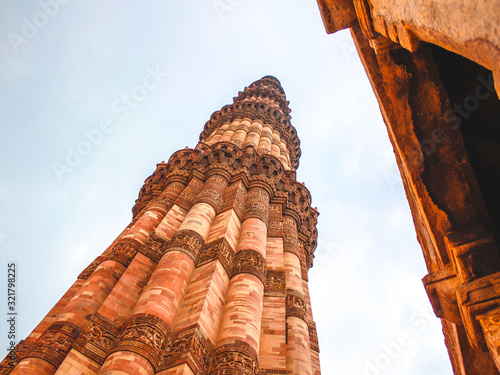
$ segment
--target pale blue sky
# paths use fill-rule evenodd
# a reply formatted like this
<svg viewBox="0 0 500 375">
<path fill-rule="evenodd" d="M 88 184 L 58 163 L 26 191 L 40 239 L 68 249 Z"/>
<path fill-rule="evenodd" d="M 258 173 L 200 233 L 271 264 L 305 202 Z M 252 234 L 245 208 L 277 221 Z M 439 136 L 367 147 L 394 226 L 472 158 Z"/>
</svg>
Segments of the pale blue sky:
<svg viewBox="0 0 500 375">
<path fill-rule="evenodd" d="M 325 375 L 404 374 L 452 374 L 439 322 L 432 314 L 421 280 L 426 271 L 384 123 L 348 31 L 326 35 L 315 0 L 261 1 L 254 0 L 154 1 L 63 1 L 5 1 L 0 2 L 0 123 L 3 135 L 0 139 L 0 277 L 5 280 L 7 261 L 18 262 L 19 336 L 23 339 L 66 291 L 79 273 L 130 223 L 132 207 L 145 178 L 153 172 L 156 164 L 185 146 L 194 147 L 205 122 L 243 88 L 264 75 L 274 75 L 281 81 L 292 109 L 292 121 L 301 140 L 302 155 L 297 178 L 308 186 L 319 212 L 319 244 L 315 265 L 310 271 L 311 298 L 320 341 L 322 370 Z M 103 121 L 108 132 L 88 151 L 82 144 L 86 132 L 95 132 Z M 66 158 L 79 148 L 85 155 L 68 165 Z M 6 346 L 6 323 L 0 326 L 0 341 Z M 126 105 L 123 94 L 138 99 Z M 225 4 L 224 11 L 217 12 L 216 7 Z M 392 357 L 383 354 L 393 348 Z"/>
</svg>

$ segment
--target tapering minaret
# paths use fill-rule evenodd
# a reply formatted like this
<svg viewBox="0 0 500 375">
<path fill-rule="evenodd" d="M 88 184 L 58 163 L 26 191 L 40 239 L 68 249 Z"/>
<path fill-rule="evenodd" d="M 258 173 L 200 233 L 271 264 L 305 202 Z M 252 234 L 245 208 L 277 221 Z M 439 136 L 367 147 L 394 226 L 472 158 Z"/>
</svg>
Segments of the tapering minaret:
<svg viewBox="0 0 500 375">
<path fill-rule="evenodd" d="M 300 156 L 300 142 L 290 120 L 290 112 L 283 88 L 275 77 L 266 76 L 252 84 L 234 98 L 233 103 L 214 113 L 206 124 L 195 149 L 183 149 L 173 154 L 168 162 L 158 164 L 155 172 L 147 178 L 134 207 L 132 222 L 105 251 L 81 273 L 73 285 L 29 336 L 2 363 L 1 374 L 203 374 L 210 375 L 239 374 L 243 375 L 276 374 L 320 375 L 318 340 L 312 315 L 307 282 L 317 238 L 316 224 L 318 213 L 311 205 L 310 192 L 295 178 Z"/>
</svg>

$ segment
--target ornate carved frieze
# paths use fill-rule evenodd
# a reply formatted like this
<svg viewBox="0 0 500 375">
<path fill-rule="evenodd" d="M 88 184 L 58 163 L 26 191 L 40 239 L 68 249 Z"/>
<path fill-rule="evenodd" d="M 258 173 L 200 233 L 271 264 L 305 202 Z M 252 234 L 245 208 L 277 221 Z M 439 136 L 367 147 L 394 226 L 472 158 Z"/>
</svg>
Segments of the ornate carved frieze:
<svg viewBox="0 0 500 375">
<path fill-rule="evenodd" d="M 318 233 L 316 228 L 314 228 L 311 235 L 301 242 L 301 245 L 303 249 L 305 256 L 306 264 L 308 269 L 312 267 L 313 263 L 314 256 L 314 252 L 317 246 L 317 239 Z"/>
<path fill-rule="evenodd" d="M 84 280 L 88 279 L 98 266 L 105 258 L 104 256 L 98 256 L 90 265 L 86 267 L 84 271 L 82 271 L 78 277 L 78 279 L 82 279 Z"/>
<path fill-rule="evenodd" d="M 135 205 L 132 210 L 135 219 L 139 213 L 143 211 L 147 204 L 153 199 L 161 194 L 165 187 L 168 181 L 167 174 L 170 178 L 175 175 L 175 171 L 172 169 L 178 169 L 179 165 L 174 166 L 163 162 L 158 164 L 156 169 L 154 173 L 147 178 L 140 192 L 137 200 Z"/>
<path fill-rule="evenodd" d="M 174 178 L 171 174 L 180 169 L 186 172 L 186 177 L 194 171 L 200 174 L 200 179 L 210 171 L 223 171 L 227 177 L 234 177 L 239 174 L 244 174 L 249 181 L 260 181 L 268 185 L 267 189 L 274 192 L 282 188 L 286 185 L 287 191 L 296 184 L 303 186 L 295 181 L 293 173 L 287 173 L 287 178 L 283 181 L 285 170 L 279 158 L 266 154 L 259 154 L 253 146 L 241 148 L 230 142 L 218 142 L 211 146 L 205 145 L 203 151 L 198 149 L 194 150 L 187 149 L 173 155 L 166 167 L 166 171 L 162 172 L 167 180 Z M 172 184 L 171 182 L 163 193 L 155 195 L 153 193 L 145 195 L 141 193 L 139 201 L 145 200 L 150 201 L 156 199 L 160 200 L 167 198 L 163 203 L 172 204 L 169 198 L 176 199 L 175 203 L 187 210 L 191 207 L 198 194 L 202 189 L 202 184 L 199 179 L 193 177 L 184 191 L 178 194 L 165 195 Z M 214 188 L 206 187 L 219 193 L 217 184 Z M 137 203 L 133 214 L 138 215 Z M 302 191 L 306 191 L 305 187 L 298 187 Z M 219 197 L 216 193 L 215 200 L 219 201 Z M 214 199 L 213 195 L 206 197 Z M 177 165 L 171 168 L 170 164 Z M 145 209 L 143 204 L 141 210 Z"/>
<path fill-rule="evenodd" d="M 154 209 L 166 214 L 173 205 L 175 201 L 184 189 L 185 186 L 183 182 L 173 181 L 168 184 L 164 190 L 158 197 L 153 199 L 149 207 L 150 209 Z"/>
<path fill-rule="evenodd" d="M 214 208 L 216 212 L 219 212 L 222 204 L 222 200 L 226 186 L 228 185 L 226 178 L 217 175 L 213 175 L 208 178 L 203 187 L 201 191 L 196 198 L 195 203 L 205 203 L 209 204 Z"/>
<path fill-rule="evenodd" d="M 267 233 L 268 237 L 283 237 L 283 225 L 282 221 L 269 220 L 267 227 Z"/>
<path fill-rule="evenodd" d="M 34 357 L 42 359 L 48 362 L 57 368 L 59 367 L 71 349 L 74 342 L 82 330 L 74 324 L 67 322 L 55 322 L 39 337 L 26 357 Z"/>
<path fill-rule="evenodd" d="M 175 203 L 188 211 L 195 201 L 205 201 L 221 211 L 230 208 L 230 200 L 234 197 L 233 207 L 240 218 L 251 217 L 257 217 L 267 222 L 269 205 L 268 199 L 253 198 L 249 195 L 245 198 L 244 190 L 249 183 L 256 185 L 268 194 L 282 197 L 287 214 L 293 216 L 297 223 L 296 231 L 307 254 L 307 267 L 312 265 L 312 254 L 316 246 L 317 232 L 315 228 L 318 214 L 317 210 L 310 207 L 311 199 L 310 194 L 304 185 L 295 181 L 296 177 L 294 171 L 285 171 L 281 161 L 277 158 L 271 155 L 258 154 L 253 146 L 249 146 L 242 149 L 230 142 L 219 142 L 211 146 L 204 146 L 204 151 L 186 149 L 174 154 L 164 168 L 165 178 L 171 178 L 167 171 L 185 168 L 188 173 L 197 172 L 199 177 L 192 177 L 190 183 L 178 196 Z M 221 179 L 221 184 L 209 182 L 211 177 L 208 177 L 207 183 L 203 186 L 200 178 L 213 172 L 226 174 Z M 238 178 L 239 184 L 237 196 L 231 184 L 224 196 L 222 187 L 227 183 L 222 180 L 228 178 Z M 269 226 L 270 234 L 275 236 L 280 234 L 282 224 L 277 220 L 273 220 Z M 296 242 L 293 238 L 288 244 L 290 251 L 294 251 Z M 178 166 L 171 168 L 170 163 Z M 245 200 L 245 210 L 243 205 Z"/>
<path fill-rule="evenodd" d="M 202 236 L 196 232 L 191 230 L 186 229 L 177 232 L 166 246 L 165 252 L 174 251 L 181 251 L 185 253 L 191 257 L 196 264 L 199 253 L 204 245 L 204 240 Z"/>
<path fill-rule="evenodd" d="M 169 197 L 159 197 L 153 199 L 148 207 L 149 210 L 154 210 L 159 212 L 163 214 L 166 214 L 173 204 L 175 198 Z"/>
<path fill-rule="evenodd" d="M 265 189 L 258 187 L 253 187 L 248 191 L 245 204 L 245 211 L 243 216 L 244 220 L 250 218 L 257 218 L 263 221 L 267 225 L 269 214 L 269 195 Z"/>
<path fill-rule="evenodd" d="M 169 342 L 159 366 L 158 371 L 162 371 L 169 368 L 185 363 L 187 363 L 195 374 L 208 375 L 208 373 L 214 350 L 213 346 L 196 324 L 177 332 L 172 333 Z"/>
<path fill-rule="evenodd" d="M 242 273 L 248 273 L 253 275 L 259 278 L 265 286 L 266 280 L 266 264 L 264 256 L 257 251 L 249 249 L 244 249 L 237 252 L 235 256 L 231 277 L 237 274 Z"/>
<path fill-rule="evenodd" d="M 97 313 L 91 317 L 87 326 L 80 336 L 77 339 L 73 346 L 76 350 L 102 365 L 108 353 L 116 339 L 120 331 L 120 327 L 115 326 L 113 322 Z"/>
<path fill-rule="evenodd" d="M 192 207 L 197 196 L 201 190 L 203 186 L 203 182 L 196 178 L 192 178 L 186 187 L 180 194 L 174 203 L 187 211 Z"/>
<path fill-rule="evenodd" d="M 315 322 L 311 320 L 307 321 L 309 333 L 310 348 L 315 351 L 319 353 L 319 344 Z"/>
<path fill-rule="evenodd" d="M 197 265 L 198 267 L 218 259 L 224 268 L 228 275 L 230 275 L 233 264 L 234 256 L 235 256 L 234 251 L 229 244 L 226 238 L 222 237 L 210 243 L 205 245 L 199 257 Z"/>
<path fill-rule="evenodd" d="M 267 295 L 277 295 L 275 294 L 281 295 L 285 294 L 286 275 L 284 270 L 267 270 L 265 287 L 264 294 Z"/>
<path fill-rule="evenodd" d="M 299 292 L 292 289 L 286 289 L 286 316 L 293 316 L 299 318 L 303 320 L 307 323 L 307 307 L 304 296 Z"/>
<path fill-rule="evenodd" d="M 136 314 L 130 318 L 115 345 L 109 353 L 120 351 L 130 351 L 140 355 L 148 360 L 156 370 L 159 362 L 161 353 L 166 349 L 169 332 L 168 326 L 159 318 L 151 314 Z"/>
<path fill-rule="evenodd" d="M 318 213 L 316 209 L 311 207 L 311 197 L 309 192 L 305 186 L 295 180 L 295 176 L 286 176 L 288 177 L 285 181 L 285 190 L 287 193 L 287 197 L 285 207 L 287 214 L 293 216 L 297 222 L 296 227 L 297 232 L 305 241 L 307 238 L 308 251 L 313 252 L 316 246 L 317 233 L 316 228 Z"/>
<path fill-rule="evenodd" d="M 163 255 L 165 251 L 167 242 L 162 238 L 152 233 L 148 238 L 145 244 L 140 247 L 138 251 L 152 260 L 156 262 L 160 260 Z"/>
<path fill-rule="evenodd" d="M 131 240 L 121 240 L 116 244 L 114 245 L 110 253 L 106 256 L 105 260 L 112 260 L 120 263 L 127 267 L 130 263 L 137 252 L 137 250 L 140 246 L 138 242 Z"/>
<path fill-rule="evenodd" d="M 278 159 L 271 155 L 259 155 L 256 160 L 257 168 L 259 174 L 265 177 L 269 182 L 271 188 L 275 189 L 275 185 L 281 178 L 284 172 L 284 168 L 282 162 Z M 252 173 L 252 169 L 250 169 L 251 175 Z"/>
<path fill-rule="evenodd" d="M 211 366 L 210 375 L 227 375 L 231 374 L 238 375 L 258 375 L 259 365 L 258 354 L 250 345 L 245 342 L 235 339 L 233 343 L 222 345 L 216 349 Z"/>
</svg>

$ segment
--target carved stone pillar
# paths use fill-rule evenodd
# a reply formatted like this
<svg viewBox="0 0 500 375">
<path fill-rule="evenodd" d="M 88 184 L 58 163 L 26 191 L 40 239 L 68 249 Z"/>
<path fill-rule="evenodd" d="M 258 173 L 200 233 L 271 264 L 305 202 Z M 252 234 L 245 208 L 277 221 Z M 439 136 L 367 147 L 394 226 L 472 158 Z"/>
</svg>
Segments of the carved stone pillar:
<svg viewBox="0 0 500 375">
<path fill-rule="evenodd" d="M 241 229 L 241 233 L 233 266 L 231 279 L 228 290 L 217 343 L 210 373 L 214 375 L 220 375 L 232 372 L 244 374 L 258 374 L 258 359 L 263 303 L 263 298 L 266 270 L 265 258 L 266 250 L 267 224 L 269 208 L 269 193 L 261 187 L 251 187 L 248 193 L 245 208 L 244 218 Z"/>
<path fill-rule="evenodd" d="M 137 373 L 154 374 L 159 363 L 162 354 L 167 345 L 167 341 L 177 312 L 196 264 L 197 258 L 203 246 L 216 213 L 222 202 L 223 193 L 227 185 L 227 180 L 216 174 L 212 174 L 207 179 L 193 206 L 180 226 L 177 232 L 166 247 L 165 253 L 159 262 L 148 284 L 135 307 L 134 312 L 101 369 L 100 374 L 111 374 L 115 371 L 122 370 L 125 365 L 130 373 Z"/>
<path fill-rule="evenodd" d="M 311 363 L 309 333 L 307 314 L 307 306 L 302 286 L 302 276 L 300 256 L 299 256 L 301 248 L 298 238 L 297 231 L 297 224 L 294 218 L 285 214 L 284 219 L 284 250 L 286 281 L 286 308 L 287 330 L 287 373 L 301 375 L 312 374 Z"/>
<path fill-rule="evenodd" d="M 250 124 L 248 120 L 244 119 L 245 120 L 238 121 L 234 121 L 233 124 L 237 125 L 237 128 L 234 134 L 231 139 L 231 142 L 238 146 L 238 147 L 242 147 L 248 132 Z"/>
<path fill-rule="evenodd" d="M 257 149 L 259 144 L 261 134 L 262 130 L 262 123 L 259 121 L 253 121 L 249 129 L 248 134 L 243 144 L 244 147 L 250 145 Z"/>
<path fill-rule="evenodd" d="M 233 122 L 226 128 L 224 132 L 220 138 L 219 142 L 230 142 L 230 141 L 234 134 L 237 128 L 237 125 Z"/>
<path fill-rule="evenodd" d="M 262 153 L 266 154 L 271 153 L 272 135 L 272 127 L 267 124 L 263 124 L 261 135 L 257 151 L 260 153 Z"/>
<path fill-rule="evenodd" d="M 273 130 L 272 134 L 271 143 L 271 154 L 279 159 L 281 150 L 280 149 L 280 136 L 278 131 L 274 130 Z"/>
</svg>

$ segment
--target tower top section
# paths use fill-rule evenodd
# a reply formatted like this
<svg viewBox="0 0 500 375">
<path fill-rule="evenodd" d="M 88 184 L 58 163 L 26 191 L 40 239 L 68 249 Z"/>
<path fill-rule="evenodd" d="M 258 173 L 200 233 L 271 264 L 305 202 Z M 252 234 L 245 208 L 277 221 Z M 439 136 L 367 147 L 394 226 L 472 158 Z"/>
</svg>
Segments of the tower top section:
<svg viewBox="0 0 500 375">
<path fill-rule="evenodd" d="M 255 81 L 233 98 L 233 103 L 225 106 L 212 114 L 210 119 L 205 125 L 200 137 L 200 141 L 204 141 L 225 124 L 230 124 L 234 121 L 247 119 L 252 122 L 258 121 L 279 133 L 279 137 L 285 142 L 290 159 L 290 166 L 293 170 L 297 169 L 301 153 L 300 146 L 300 142 L 296 130 L 291 124 L 291 120 L 289 102 L 286 98 L 285 92 L 279 80 L 272 76 L 264 76 L 259 80 Z"/>
</svg>

